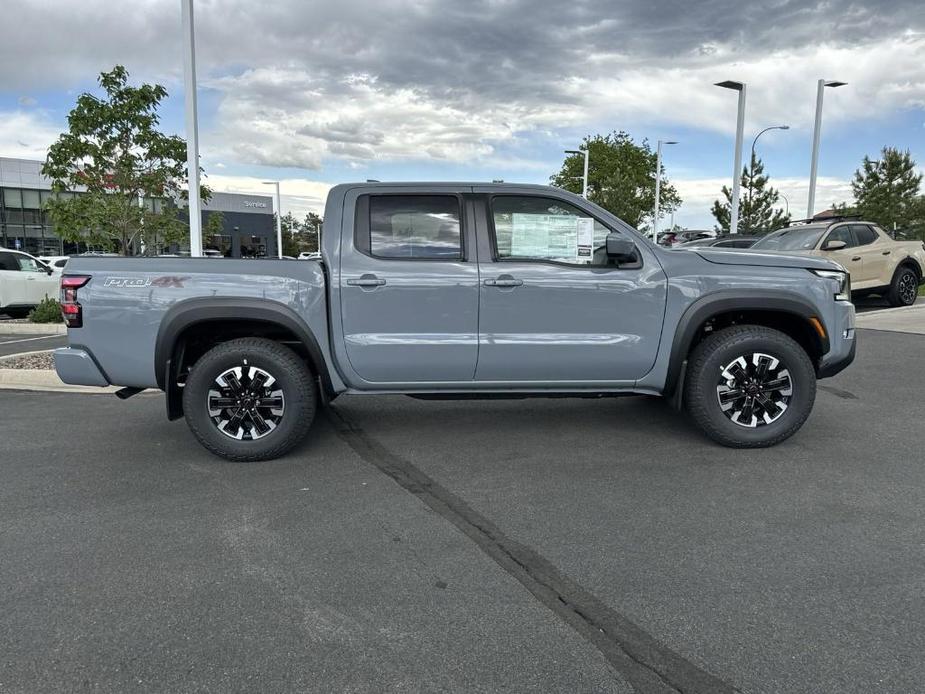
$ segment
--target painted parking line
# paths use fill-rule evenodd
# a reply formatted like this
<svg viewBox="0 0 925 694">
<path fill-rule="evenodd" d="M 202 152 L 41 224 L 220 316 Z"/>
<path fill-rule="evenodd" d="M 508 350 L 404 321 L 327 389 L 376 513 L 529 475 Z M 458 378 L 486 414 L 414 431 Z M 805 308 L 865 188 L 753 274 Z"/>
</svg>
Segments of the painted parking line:
<svg viewBox="0 0 925 694">
<path fill-rule="evenodd" d="M 0 345 L 12 344 L 37 340 L 42 340 L 52 338 L 60 338 L 61 335 L 54 334 L 56 335 L 48 335 L 36 337 L 23 338 L 17 339 L 12 340 L 0 341 Z"/>
</svg>

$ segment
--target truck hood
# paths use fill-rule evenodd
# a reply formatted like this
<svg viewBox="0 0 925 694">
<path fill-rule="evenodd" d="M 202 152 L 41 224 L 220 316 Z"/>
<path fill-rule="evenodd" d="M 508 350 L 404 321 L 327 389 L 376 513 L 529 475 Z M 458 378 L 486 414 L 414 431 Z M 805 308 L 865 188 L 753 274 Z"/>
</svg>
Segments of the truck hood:
<svg viewBox="0 0 925 694">
<path fill-rule="evenodd" d="M 750 249 L 728 250 L 714 250 L 707 247 L 702 249 L 690 249 L 707 261 L 712 263 L 730 265 L 746 265 L 768 267 L 779 267 L 846 271 L 841 265 L 828 259 L 786 252 L 777 252 L 773 253 Z"/>
</svg>

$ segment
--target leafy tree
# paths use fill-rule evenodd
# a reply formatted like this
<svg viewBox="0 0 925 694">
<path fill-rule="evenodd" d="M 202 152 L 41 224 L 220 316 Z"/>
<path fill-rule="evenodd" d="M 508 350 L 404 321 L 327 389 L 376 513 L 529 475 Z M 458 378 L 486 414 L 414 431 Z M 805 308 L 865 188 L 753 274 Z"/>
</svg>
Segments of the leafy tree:
<svg viewBox="0 0 925 694">
<path fill-rule="evenodd" d="M 215 236 L 220 236 L 225 235 L 225 223 L 224 214 L 220 211 L 209 211 L 206 217 L 206 222 L 202 230 L 202 239 L 204 247 L 212 245 L 212 241 Z"/>
<path fill-rule="evenodd" d="M 776 189 L 768 185 L 769 179 L 764 173 L 763 163 L 760 158 L 756 157 L 751 160 L 749 168 L 743 168 L 740 185 L 738 233 L 747 234 L 765 234 L 785 226 L 790 222 L 791 216 L 776 208 L 780 196 Z M 715 200 L 711 211 L 717 221 L 716 229 L 729 234 L 731 219 L 731 206 L 732 192 L 728 186 L 723 186 L 722 191 L 725 201 Z"/>
<path fill-rule="evenodd" d="M 317 252 L 319 249 L 320 239 L 323 222 L 323 218 L 319 215 L 313 212 L 308 212 L 302 224 L 303 240 L 303 250 L 309 252 Z"/>
<path fill-rule="evenodd" d="M 584 140 L 582 149 L 589 151 L 588 198 L 592 201 L 616 215 L 635 228 L 645 229 L 644 222 L 651 224 L 655 192 L 655 172 L 657 157 L 646 139 L 638 146 L 624 130 L 606 135 L 587 136 Z M 549 178 L 553 185 L 577 193 L 581 192 L 584 161 L 583 155 L 568 155 L 559 172 Z M 662 166 L 661 175 L 659 211 L 662 215 L 669 214 L 680 206 L 681 200 L 674 186 L 669 183 Z"/>
<path fill-rule="evenodd" d="M 874 161 L 865 155 L 860 169 L 856 170 L 852 186 L 858 214 L 867 220 L 876 222 L 885 229 L 891 231 L 896 228 L 903 228 L 921 236 L 925 230 L 925 199 L 919 192 L 923 175 L 916 173 L 916 164 L 908 150 L 904 151 L 889 147 L 883 147 L 879 161 Z"/>
<path fill-rule="evenodd" d="M 68 198 L 57 196 L 49 200 L 47 208 L 58 234 L 66 241 L 87 243 L 132 254 L 142 246 L 177 242 L 188 236 L 189 230 L 177 214 L 176 201 L 188 197 L 183 187 L 187 179 L 185 141 L 177 136 L 168 136 L 159 131 L 158 107 L 168 93 L 163 86 L 146 84 L 136 87 L 128 86 L 128 71 L 118 64 L 109 72 L 101 72 L 98 82 L 106 94 L 102 98 L 86 93 L 81 94 L 68 117 L 68 128 L 50 148 L 42 172 L 52 180 L 52 190 L 57 193 L 82 189 L 86 192 Z M 161 200 L 158 210 L 152 205 L 138 205 L 141 197 Z M 202 199 L 209 199 L 210 191 L 204 186 L 201 191 Z"/>
<path fill-rule="evenodd" d="M 283 255 L 296 256 L 301 252 L 301 226 L 290 211 L 281 218 L 282 249 Z M 274 226 L 275 224 L 275 214 L 274 216 Z"/>
</svg>

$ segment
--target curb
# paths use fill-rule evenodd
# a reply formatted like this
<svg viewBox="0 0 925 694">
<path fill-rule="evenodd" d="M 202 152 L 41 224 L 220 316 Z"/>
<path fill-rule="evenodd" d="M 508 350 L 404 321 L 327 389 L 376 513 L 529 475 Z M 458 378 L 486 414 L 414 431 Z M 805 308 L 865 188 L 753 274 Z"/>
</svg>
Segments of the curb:
<svg viewBox="0 0 925 694">
<path fill-rule="evenodd" d="M 19 334 L 42 335 L 63 335 L 67 333 L 67 327 L 63 324 L 15 323 L 0 321 L 0 335 L 14 335 Z"/>
</svg>

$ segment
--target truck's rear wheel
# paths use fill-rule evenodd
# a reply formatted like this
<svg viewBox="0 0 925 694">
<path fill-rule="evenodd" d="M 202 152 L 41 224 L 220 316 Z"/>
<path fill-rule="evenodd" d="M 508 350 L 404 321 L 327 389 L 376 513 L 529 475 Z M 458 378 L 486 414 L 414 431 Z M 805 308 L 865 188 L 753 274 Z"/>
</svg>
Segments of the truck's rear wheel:
<svg viewBox="0 0 925 694">
<path fill-rule="evenodd" d="M 304 438 L 313 420 L 317 405 L 316 383 L 306 364 L 291 349 L 270 340 L 258 338 L 242 338 L 219 344 L 204 355 L 193 365 L 183 390 L 183 403 L 186 420 L 192 432 L 208 450 L 228 460 L 246 462 L 271 459 L 283 455 Z"/>
<path fill-rule="evenodd" d="M 765 327 L 752 325 L 727 328 L 710 335 L 696 347 L 689 360 L 685 391 L 685 400 L 689 413 L 697 424 L 710 438 L 724 445 L 739 448 L 767 447 L 787 439 L 801 427 L 812 409 L 816 390 L 816 376 L 812 363 L 804 349 L 785 333 Z"/>
<path fill-rule="evenodd" d="M 888 291 L 886 297 L 891 306 L 897 307 L 904 306 L 909 306 L 915 303 L 918 293 L 918 277 L 915 271 L 911 268 L 907 266 L 900 266 L 895 272 Z"/>
</svg>

